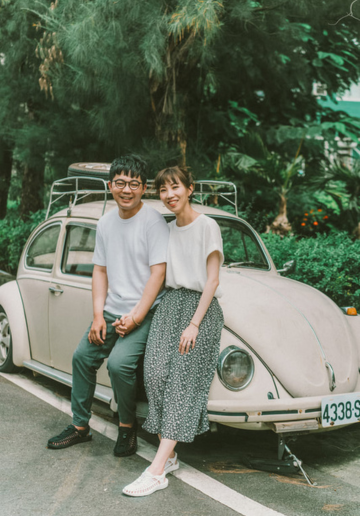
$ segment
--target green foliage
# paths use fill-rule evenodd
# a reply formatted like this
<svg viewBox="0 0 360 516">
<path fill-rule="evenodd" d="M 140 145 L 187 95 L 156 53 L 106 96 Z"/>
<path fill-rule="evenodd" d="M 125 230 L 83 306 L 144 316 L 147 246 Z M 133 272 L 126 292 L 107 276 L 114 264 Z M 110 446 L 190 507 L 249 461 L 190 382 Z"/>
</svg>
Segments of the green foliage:
<svg viewBox="0 0 360 516">
<path fill-rule="evenodd" d="M 153 171 L 183 160 L 186 148 L 186 159 L 198 178 L 210 177 L 217 168 L 219 155 L 223 156 L 221 172 L 227 176 L 235 175 L 245 203 L 254 198 L 254 211 L 274 212 L 277 199 L 257 174 L 248 173 L 246 179 L 237 171 L 251 168 L 261 157 L 247 153 L 243 141 L 249 132 L 256 131 L 270 154 L 262 157 L 276 182 L 287 190 L 296 183 L 298 164 L 293 162 L 302 139 L 301 153 L 306 163 L 306 174 L 315 173 L 324 147 L 319 135 L 331 141 L 339 133 L 355 140 L 360 124 L 343 113 L 320 106 L 312 91 L 314 81 L 324 83 L 331 98 L 358 80 L 360 52 L 357 23 L 349 18 L 333 25 L 344 13 L 344 0 L 300 0 L 296 2 L 229 0 L 224 3 L 207 0 L 180 0 L 176 2 L 92 0 L 88 2 L 39 0 L 0 0 L 0 138 L 12 148 L 19 180 L 23 170 L 45 170 L 45 180 L 64 176 L 69 163 L 81 161 L 110 161 L 121 153 L 134 151 L 151 160 Z M 11 197 L 18 198 L 12 186 Z"/>
<path fill-rule="evenodd" d="M 334 230 L 335 224 L 339 224 L 339 218 L 334 211 L 328 208 L 319 207 L 318 209 L 305 204 L 305 208 L 300 215 L 295 216 L 292 220 L 292 228 L 297 235 L 309 237 L 310 236 L 314 236 L 320 233 L 325 234 L 329 233 Z M 314 203 L 313 203 L 309 205 L 314 207 Z"/>
<path fill-rule="evenodd" d="M 312 93 L 313 81 L 326 83 L 330 96 L 347 87 L 359 77 L 358 61 L 360 56 L 356 25 L 348 22 L 330 25 L 343 14 L 343 0 L 304 0 L 300 2 L 254 2 L 250 0 L 230 0 L 224 4 L 210 0 L 185 0 L 163 3 L 153 0 L 142 2 L 98 0 L 86 3 L 63 0 L 53 9 L 48 1 L 29 2 L 29 9 L 37 13 L 47 35 L 56 34 L 55 46 L 61 50 L 64 57 L 64 65 L 52 64 L 47 73 L 53 83 L 55 98 L 65 105 L 73 105 L 87 120 L 88 137 L 96 135 L 111 155 L 129 148 L 143 149 L 143 142 L 152 138 L 153 147 L 163 150 L 186 136 L 188 164 L 195 165 L 200 151 L 205 158 L 217 159 L 220 141 L 226 147 L 235 143 L 251 128 L 259 127 L 266 144 L 292 159 L 305 130 L 315 134 L 356 133 L 347 116 L 321 108 Z M 312 136 L 306 144 L 316 156 L 319 145 Z"/>
<path fill-rule="evenodd" d="M 272 257 L 277 269 L 282 268 L 283 264 L 292 259 L 296 259 L 297 263 L 296 271 L 289 277 L 310 285 L 324 293 L 340 306 L 354 305 L 360 311 L 360 240 L 353 241 L 344 233 L 334 233 L 327 236 L 318 234 L 315 238 L 305 238 L 298 240 L 293 236 L 283 238 L 273 234 L 266 234 L 262 235 L 263 240 Z"/>
<path fill-rule="evenodd" d="M 40 210 L 37 212 L 30 215 L 29 219 L 25 222 L 20 219 L 19 214 L 19 207 L 17 204 L 13 204 L 8 208 L 8 212 L 6 218 L 0 222 L 0 249 L 7 249 L 7 254 L 2 253 L 0 257 L 0 269 L 10 273 L 15 274 L 17 269 L 20 257 L 24 246 L 30 234 L 45 217 L 45 210 Z"/>
<path fill-rule="evenodd" d="M 255 199 L 253 199 L 248 202 L 241 202 L 238 208 L 238 216 L 249 222 L 256 231 L 260 233 L 265 231 L 267 226 L 270 224 L 273 217 L 262 208 L 256 209 L 254 203 Z M 224 209 L 224 207 L 221 208 Z"/>
<path fill-rule="evenodd" d="M 340 209 L 352 212 L 355 217 L 360 214 L 360 160 L 357 160 L 350 168 L 338 162 L 332 163 L 323 163 L 318 175 L 312 179 L 311 186 L 327 192 L 337 203 Z M 342 186 L 344 191 L 342 193 L 340 187 Z M 333 189 L 335 185 L 337 188 Z"/>
</svg>

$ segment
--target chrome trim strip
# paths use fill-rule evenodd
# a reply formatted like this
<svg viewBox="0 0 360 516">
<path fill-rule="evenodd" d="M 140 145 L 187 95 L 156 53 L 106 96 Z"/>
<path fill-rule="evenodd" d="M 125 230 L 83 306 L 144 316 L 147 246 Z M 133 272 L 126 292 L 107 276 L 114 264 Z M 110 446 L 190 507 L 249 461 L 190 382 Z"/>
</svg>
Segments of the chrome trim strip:
<svg viewBox="0 0 360 516">
<path fill-rule="evenodd" d="M 231 417 L 244 417 L 244 418 L 248 417 L 248 414 L 245 412 L 227 412 L 213 411 L 209 410 L 206 412 L 210 415 L 226 416 Z"/>
<path fill-rule="evenodd" d="M 40 281 L 48 283 L 52 283 L 57 285 L 64 286 L 86 290 L 90 290 L 90 292 L 92 288 L 91 283 L 91 277 L 87 278 L 90 280 L 89 285 L 82 284 L 78 284 L 70 281 L 70 278 L 68 281 L 62 280 L 58 280 L 60 279 L 55 277 L 47 278 L 41 278 L 34 276 L 23 275 L 18 277 L 16 281 L 25 280 L 29 280 L 27 279 L 33 280 Z M 77 277 L 78 278 L 80 276 L 72 275 L 71 274 L 71 278 Z M 68 276 L 68 274 L 65 275 Z"/>
<path fill-rule="evenodd" d="M 49 366 L 40 363 L 34 360 L 24 361 L 23 366 L 31 370 L 39 373 L 45 376 L 53 379 L 71 387 L 72 387 L 72 375 L 55 369 Z M 98 399 L 107 403 L 110 403 L 112 398 L 112 390 L 108 387 L 97 384 L 95 390 L 94 397 Z"/>
<path fill-rule="evenodd" d="M 21 280 L 35 280 L 41 282 L 52 283 L 53 281 L 52 277 L 46 278 L 47 277 L 43 278 L 35 275 L 26 274 L 21 275 L 17 276 L 16 280 L 17 282 Z"/>
<path fill-rule="evenodd" d="M 326 361 L 325 364 L 329 377 L 329 387 L 331 392 L 335 390 L 336 386 L 336 382 L 334 370 L 332 366 L 329 362 Z"/>
<path fill-rule="evenodd" d="M 91 278 L 89 276 L 88 279 L 90 280 L 90 284 L 88 286 L 84 285 L 76 284 L 70 281 L 66 282 L 58 279 L 59 278 L 53 278 L 55 279 L 51 282 L 59 286 L 63 286 L 72 288 L 76 288 L 78 289 L 91 291 L 92 289 L 91 282 Z M 77 277 L 77 278 L 80 276 L 66 274 L 66 276 L 71 276 L 72 278 Z"/>
</svg>

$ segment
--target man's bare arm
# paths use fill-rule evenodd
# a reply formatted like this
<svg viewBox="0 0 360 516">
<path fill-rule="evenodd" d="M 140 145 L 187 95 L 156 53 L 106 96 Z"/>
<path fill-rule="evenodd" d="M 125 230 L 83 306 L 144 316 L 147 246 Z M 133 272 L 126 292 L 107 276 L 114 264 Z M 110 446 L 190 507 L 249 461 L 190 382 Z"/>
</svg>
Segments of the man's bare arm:
<svg viewBox="0 0 360 516">
<path fill-rule="evenodd" d="M 105 266 L 94 265 L 92 281 L 93 316 L 93 322 L 88 337 L 89 342 L 98 345 L 103 344 L 106 337 L 106 323 L 103 316 L 103 312 L 108 289 L 108 285 L 107 270 Z"/>
<path fill-rule="evenodd" d="M 124 336 L 134 330 L 144 319 L 155 301 L 158 294 L 164 285 L 166 270 L 166 266 L 165 262 L 160 264 L 157 264 L 150 267 L 151 274 L 146 284 L 140 301 L 130 313 L 123 315 L 119 323 L 115 321 L 116 331 L 120 336 Z"/>
</svg>

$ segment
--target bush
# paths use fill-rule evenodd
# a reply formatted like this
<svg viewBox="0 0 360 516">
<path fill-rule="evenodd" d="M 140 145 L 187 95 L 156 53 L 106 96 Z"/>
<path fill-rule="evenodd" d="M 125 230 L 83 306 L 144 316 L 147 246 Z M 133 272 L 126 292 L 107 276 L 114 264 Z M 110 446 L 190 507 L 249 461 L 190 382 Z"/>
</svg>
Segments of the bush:
<svg viewBox="0 0 360 516">
<path fill-rule="evenodd" d="M 38 212 L 31 214 L 28 220 L 24 222 L 20 219 L 18 205 L 9 205 L 6 218 L 0 221 L 0 247 L 3 251 L 0 256 L 0 269 L 15 275 L 17 269 L 22 250 L 30 234 L 33 230 L 45 217 L 45 210 L 39 210 Z"/>
<path fill-rule="evenodd" d="M 281 269 L 285 262 L 295 258 L 297 262 L 296 271 L 288 277 L 303 282 L 316 288 L 324 293 L 340 306 L 356 306 L 360 312 L 360 240 L 352 241 L 346 233 L 332 233 L 328 235 L 318 235 L 314 238 L 305 238 L 298 240 L 293 236 L 283 238 L 273 234 L 263 234 L 262 238 L 272 257 L 277 268 Z"/>
</svg>

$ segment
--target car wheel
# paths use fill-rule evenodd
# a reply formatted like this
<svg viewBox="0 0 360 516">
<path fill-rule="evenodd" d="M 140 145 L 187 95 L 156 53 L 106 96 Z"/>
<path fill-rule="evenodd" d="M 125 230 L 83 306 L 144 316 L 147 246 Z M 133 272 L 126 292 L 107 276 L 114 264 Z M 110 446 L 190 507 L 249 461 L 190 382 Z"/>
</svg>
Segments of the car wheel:
<svg viewBox="0 0 360 516">
<path fill-rule="evenodd" d="M 12 341 L 10 327 L 7 315 L 1 308 L 0 310 L 0 372 L 11 373 L 17 372 L 21 368 L 19 368 L 13 363 L 12 356 Z"/>
</svg>

